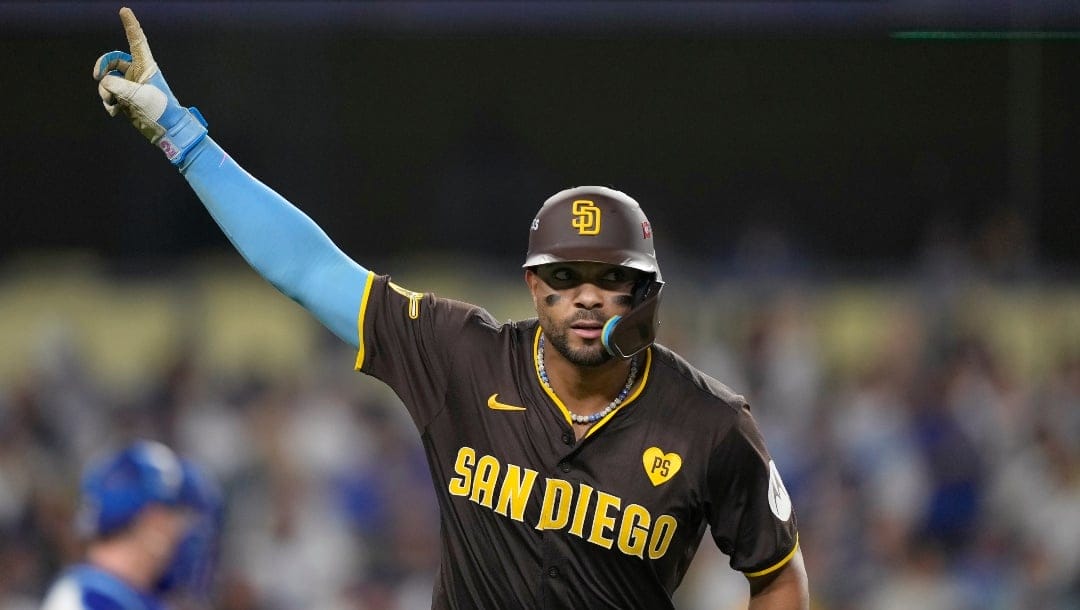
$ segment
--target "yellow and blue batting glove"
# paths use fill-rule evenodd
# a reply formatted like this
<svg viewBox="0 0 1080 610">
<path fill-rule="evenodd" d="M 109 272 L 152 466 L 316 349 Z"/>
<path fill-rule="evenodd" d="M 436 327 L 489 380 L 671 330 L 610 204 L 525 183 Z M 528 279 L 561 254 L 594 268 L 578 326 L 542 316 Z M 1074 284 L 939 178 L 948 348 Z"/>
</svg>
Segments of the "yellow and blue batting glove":
<svg viewBox="0 0 1080 610">
<path fill-rule="evenodd" d="M 94 79 L 98 81 L 98 92 L 109 115 L 114 116 L 122 112 L 140 132 L 161 150 L 174 165 L 180 165 L 186 155 L 207 133 L 207 123 L 195 107 L 187 108 L 181 106 L 167 84 L 151 53 L 146 37 L 137 19 L 129 8 L 123 7 L 119 12 L 131 52 L 111 51 L 98 58 L 93 71 Z"/>
</svg>

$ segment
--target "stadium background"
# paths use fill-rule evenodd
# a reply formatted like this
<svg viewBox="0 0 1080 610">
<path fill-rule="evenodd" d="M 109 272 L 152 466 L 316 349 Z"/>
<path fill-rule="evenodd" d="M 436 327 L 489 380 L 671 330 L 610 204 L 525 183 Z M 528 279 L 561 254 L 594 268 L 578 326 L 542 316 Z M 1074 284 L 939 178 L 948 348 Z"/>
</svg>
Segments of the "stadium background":
<svg viewBox="0 0 1080 610">
<path fill-rule="evenodd" d="M 566 186 L 597 182 L 626 190 L 643 202 L 653 223 L 667 281 L 661 340 L 750 398 L 798 508 L 814 603 L 819 608 L 1080 608 L 1080 243 L 1075 216 L 1080 190 L 1080 9 L 1066 2 L 956 3 L 205 3 L 132 4 L 175 92 L 204 111 L 213 134 L 244 167 L 301 206 L 355 259 L 408 287 L 477 302 L 502 319 L 531 315 L 519 271 L 529 220 L 544 197 Z M 230 506 L 218 608 L 427 608 L 438 527 L 418 442 L 394 397 L 378 384 L 350 372 L 351 354 L 242 264 L 180 178 L 130 127 L 102 113 L 89 72 L 94 57 L 124 43 L 114 3 L 0 3 L 0 49 L 8 59 L 0 117 L 0 608 L 33 608 L 52 572 L 78 552 L 68 529 L 77 470 L 104 446 L 132 433 L 163 439 L 208 464 L 226 484 Z M 680 608 L 739 607 L 745 588 L 707 541 L 679 596 Z M 904 38 L 909 31 L 979 31 L 978 37 Z"/>
</svg>

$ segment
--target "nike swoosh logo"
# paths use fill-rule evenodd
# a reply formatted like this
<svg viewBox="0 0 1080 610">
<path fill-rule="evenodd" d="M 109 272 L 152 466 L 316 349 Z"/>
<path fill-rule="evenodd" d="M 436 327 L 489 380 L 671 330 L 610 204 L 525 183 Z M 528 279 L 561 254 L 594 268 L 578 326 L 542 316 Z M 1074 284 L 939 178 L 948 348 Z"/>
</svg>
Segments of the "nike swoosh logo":
<svg viewBox="0 0 1080 610">
<path fill-rule="evenodd" d="M 496 399 L 498 394 L 496 393 L 490 396 L 487 401 L 487 406 L 491 409 L 505 411 L 523 411 L 527 409 L 524 407 L 511 405 L 499 402 Z"/>
</svg>

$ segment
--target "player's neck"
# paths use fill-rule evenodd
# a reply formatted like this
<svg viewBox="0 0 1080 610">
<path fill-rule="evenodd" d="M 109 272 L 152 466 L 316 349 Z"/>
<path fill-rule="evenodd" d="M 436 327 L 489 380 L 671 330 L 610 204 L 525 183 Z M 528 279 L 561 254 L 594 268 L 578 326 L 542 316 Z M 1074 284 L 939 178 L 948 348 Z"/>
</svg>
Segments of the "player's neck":
<svg viewBox="0 0 1080 610">
<path fill-rule="evenodd" d="M 139 591 L 149 591 L 153 584 L 154 574 L 149 568 L 145 553 L 140 552 L 139 548 L 123 538 L 100 541 L 91 544 L 86 553 L 88 562 L 120 579 Z"/>
<path fill-rule="evenodd" d="M 597 366 L 588 367 L 577 365 L 569 361 L 556 349 L 547 344 L 544 347 L 544 361 L 551 389 L 573 412 L 583 415 L 590 415 L 606 408 L 625 386 L 630 370 L 629 360 L 616 359 Z"/>
<path fill-rule="evenodd" d="M 111 572 L 140 591 L 149 591 L 160 576 L 175 549 L 175 540 L 170 533 L 183 519 L 172 509 L 152 502 L 143 508 L 124 529 L 107 538 L 94 541 L 87 549 L 87 558 L 91 563 Z"/>
</svg>

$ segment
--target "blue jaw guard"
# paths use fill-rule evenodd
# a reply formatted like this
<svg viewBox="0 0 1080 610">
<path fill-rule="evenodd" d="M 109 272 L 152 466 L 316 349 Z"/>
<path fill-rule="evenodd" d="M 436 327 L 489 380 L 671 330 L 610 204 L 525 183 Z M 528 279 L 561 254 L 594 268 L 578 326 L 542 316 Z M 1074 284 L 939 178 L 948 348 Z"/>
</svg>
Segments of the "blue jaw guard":
<svg viewBox="0 0 1080 610">
<path fill-rule="evenodd" d="M 605 323 L 601 332 L 601 341 L 606 351 L 613 356 L 621 358 L 629 358 L 646 348 L 654 342 L 658 324 L 657 313 L 664 282 L 657 280 L 650 280 L 635 295 L 636 306 L 624 316 L 614 316 Z"/>
</svg>

